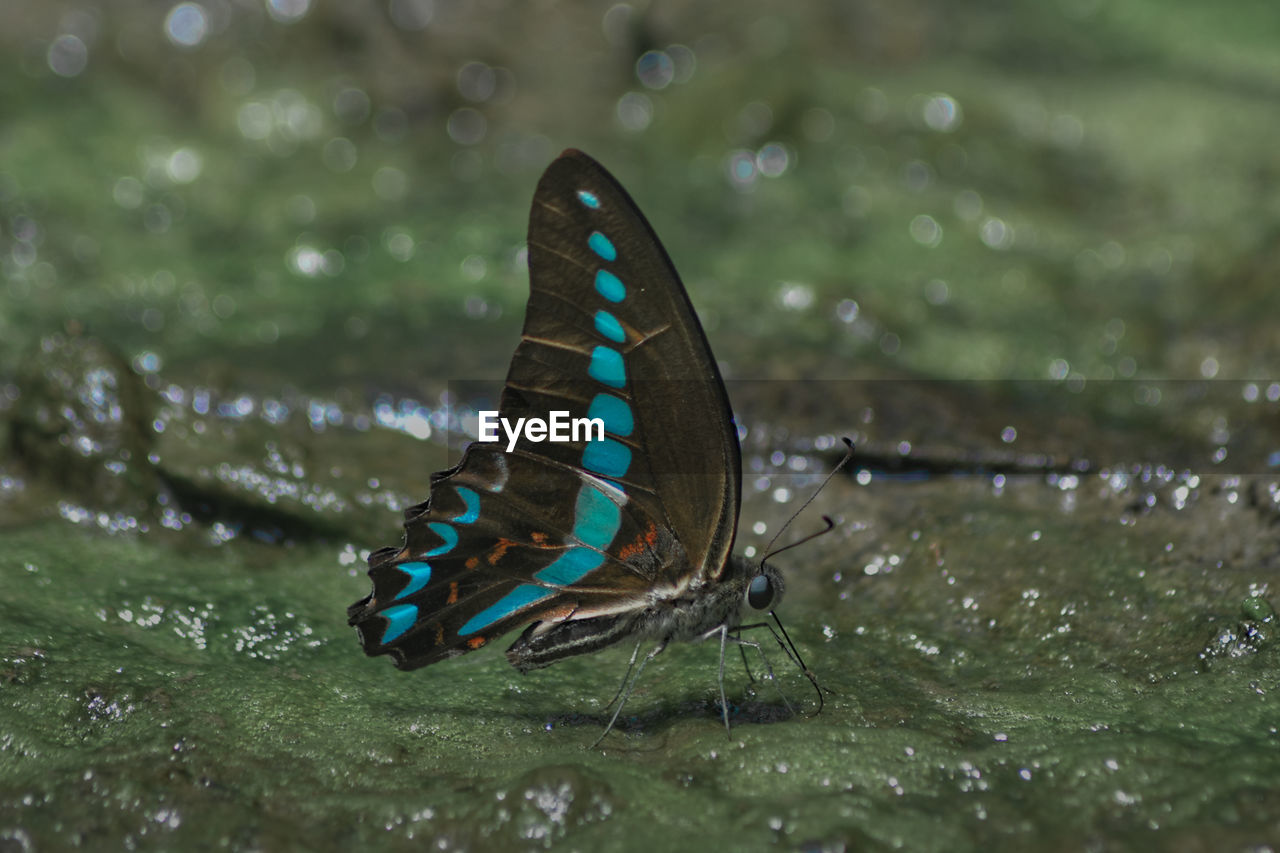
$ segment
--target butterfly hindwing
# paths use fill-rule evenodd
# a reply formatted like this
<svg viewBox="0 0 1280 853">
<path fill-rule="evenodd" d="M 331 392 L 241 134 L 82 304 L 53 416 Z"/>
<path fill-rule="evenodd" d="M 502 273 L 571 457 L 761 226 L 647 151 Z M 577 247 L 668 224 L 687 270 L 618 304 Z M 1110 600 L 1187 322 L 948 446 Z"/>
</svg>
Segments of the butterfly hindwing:
<svg viewBox="0 0 1280 853">
<path fill-rule="evenodd" d="M 525 622 L 599 612 L 607 603 L 638 602 L 653 583 L 659 562 L 660 537 L 656 522 L 627 511 L 622 491 L 600 479 L 583 479 L 579 474 L 532 457 L 504 453 L 493 445 L 472 445 L 460 465 L 435 482 L 429 501 L 407 511 L 405 545 L 380 551 L 369 558 L 373 595 L 351 607 L 350 615 L 369 654 L 391 653 L 401 668 L 414 668 L 471 650 Z M 572 493 L 578 521 L 547 519 L 548 494 Z M 615 555 L 606 554 L 602 545 L 625 541 Z M 608 565 L 609 571 L 583 571 Z"/>
<path fill-rule="evenodd" d="M 716 579 L 725 567 L 736 527 L 740 476 L 739 450 L 727 396 L 696 316 L 665 251 L 628 195 L 604 169 L 581 152 L 567 151 L 546 170 L 535 193 L 529 228 L 530 295 L 522 337 L 512 361 L 499 409 L 502 418 L 599 418 L 605 426 L 603 441 L 520 442 L 511 453 L 498 444 L 473 443 L 457 467 L 433 476 L 429 500 L 406 513 L 404 546 L 379 550 L 370 559 L 371 595 L 348 609 L 368 654 L 391 654 L 400 668 L 415 668 L 471 650 L 527 622 L 572 623 L 599 642 L 575 642 L 573 654 L 616 641 L 622 629 L 609 623 L 677 594 L 691 583 Z"/>
</svg>

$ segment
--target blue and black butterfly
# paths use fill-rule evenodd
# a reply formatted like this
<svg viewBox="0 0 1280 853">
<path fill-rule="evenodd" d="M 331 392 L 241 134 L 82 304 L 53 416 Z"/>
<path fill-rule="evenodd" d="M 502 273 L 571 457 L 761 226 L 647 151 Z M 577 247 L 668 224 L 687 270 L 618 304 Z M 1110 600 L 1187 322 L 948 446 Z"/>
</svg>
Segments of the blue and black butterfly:
<svg viewBox="0 0 1280 853">
<path fill-rule="evenodd" d="M 479 648 L 517 627 L 529 625 L 505 654 L 521 673 L 628 639 L 637 640 L 632 667 L 644 640 L 657 642 L 644 664 L 673 640 L 694 641 L 718 636 L 721 644 L 721 705 L 727 727 L 722 655 L 727 641 L 753 645 L 740 638 L 742 606 L 772 612 L 784 589 L 777 569 L 732 556 L 740 501 L 741 467 L 738 433 L 717 365 L 681 281 L 655 233 L 624 189 L 600 164 L 579 151 L 567 150 L 548 167 L 535 190 L 528 232 L 530 294 L 521 341 L 514 354 L 499 405 L 501 418 L 549 418 L 552 411 L 604 421 L 603 439 L 562 443 L 520 441 L 510 453 L 503 443 L 471 443 L 457 466 L 432 475 L 429 500 L 406 511 L 404 545 L 377 550 L 368 560 L 373 592 L 347 610 L 368 655 L 390 654 L 399 669 L 415 669 Z"/>
</svg>

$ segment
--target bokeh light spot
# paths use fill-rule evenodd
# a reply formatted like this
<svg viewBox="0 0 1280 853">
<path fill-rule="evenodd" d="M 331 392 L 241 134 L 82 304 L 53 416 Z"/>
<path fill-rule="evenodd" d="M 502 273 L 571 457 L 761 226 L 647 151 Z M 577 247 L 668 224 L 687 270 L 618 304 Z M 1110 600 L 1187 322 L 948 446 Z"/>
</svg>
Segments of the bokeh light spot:
<svg viewBox="0 0 1280 853">
<path fill-rule="evenodd" d="M 940 224 L 932 217 L 922 213 L 912 219 L 909 229 L 912 239 L 921 245 L 932 248 L 940 244 L 943 234 Z"/>
<path fill-rule="evenodd" d="M 208 18 L 203 7 L 199 3 L 185 2 L 174 6 L 167 15 L 164 24 L 164 32 L 169 41 L 176 46 L 184 48 L 193 48 L 199 46 L 207 36 L 209 27 Z"/>
<path fill-rule="evenodd" d="M 391 0 L 389 11 L 392 22 L 402 30 L 413 31 L 421 31 L 429 25 L 434 15 L 434 0 Z"/>
<path fill-rule="evenodd" d="M 275 20 L 281 23 L 290 24 L 294 23 L 306 15 L 310 8 L 311 4 L 310 0 L 266 0 L 266 7 L 269 15 Z"/>
<path fill-rule="evenodd" d="M 962 117 L 959 104 L 950 96 L 943 94 L 936 94 L 927 98 L 923 104 L 922 115 L 925 124 L 932 129 L 943 132 L 951 132 L 959 127 Z"/>
<path fill-rule="evenodd" d="M 497 87 L 497 76 L 493 68 L 482 62 L 474 61 L 466 64 L 459 71 L 457 77 L 457 87 L 460 94 L 469 101 L 478 103 L 486 101 L 493 97 Z"/>
<path fill-rule="evenodd" d="M 57 75 L 68 78 L 78 76 L 86 68 L 88 60 L 88 50 L 86 45 L 79 37 L 69 34 L 64 34 L 58 36 L 49 46 L 47 54 L 47 61 L 50 68 Z"/>
<path fill-rule="evenodd" d="M 351 87 L 344 87 L 334 97 L 333 110 L 336 117 L 347 125 L 357 125 L 362 123 L 369 117 L 371 110 L 371 103 L 368 94 L 359 88 Z"/>
<path fill-rule="evenodd" d="M 644 94 L 636 92 L 625 93 L 619 100 L 616 109 L 616 116 L 619 123 L 625 130 L 632 132 L 640 132 L 646 129 L 652 121 L 654 114 L 653 102 Z"/>
<path fill-rule="evenodd" d="M 170 155 L 165 165 L 165 171 L 170 180 L 178 184 L 187 184 L 197 180 L 203 168 L 203 159 L 199 153 L 190 148 L 183 147 L 176 150 Z"/>
<path fill-rule="evenodd" d="M 482 113 L 472 108 L 462 108 L 453 112 L 448 118 L 446 128 L 449 137 L 455 142 L 462 145 L 475 145 L 483 140 L 487 131 L 487 121 Z"/>
<path fill-rule="evenodd" d="M 769 143 L 761 148 L 756 157 L 756 167 L 764 177 L 780 177 L 788 168 L 792 159 L 786 147 L 779 143 Z"/>
<path fill-rule="evenodd" d="M 335 137 L 327 142 L 322 151 L 322 157 L 326 166 L 334 172 L 348 172 L 356 165 L 358 157 L 357 149 L 352 141 L 344 137 Z"/>
<path fill-rule="evenodd" d="M 1002 219 L 991 217 L 984 221 L 980 230 L 980 237 L 983 243 L 992 249 L 1001 250 L 1008 249 L 1012 243 L 1012 230 Z"/>
<path fill-rule="evenodd" d="M 726 162 L 726 170 L 730 182 L 736 189 L 748 189 L 754 186 L 759 177 L 755 156 L 752 152 L 739 150 L 730 153 Z"/>
<path fill-rule="evenodd" d="M 635 71 L 637 77 L 645 87 L 656 90 L 664 89 L 672 83 L 675 75 L 675 64 L 669 55 L 662 51 L 651 50 L 644 53 L 636 62 Z"/>
</svg>

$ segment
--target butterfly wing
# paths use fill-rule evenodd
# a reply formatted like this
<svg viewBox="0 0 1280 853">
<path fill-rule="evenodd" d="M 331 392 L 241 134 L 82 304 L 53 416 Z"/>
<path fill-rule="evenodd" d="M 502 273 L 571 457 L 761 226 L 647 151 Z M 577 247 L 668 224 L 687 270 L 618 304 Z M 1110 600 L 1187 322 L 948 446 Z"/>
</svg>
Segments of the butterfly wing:
<svg viewBox="0 0 1280 853">
<path fill-rule="evenodd" d="M 370 559 L 371 595 L 348 608 L 367 654 L 391 654 L 400 668 L 416 668 L 478 647 L 528 621 L 582 620 L 635 611 L 722 574 L 734 539 L 740 492 L 740 453 L 728 400 L 708 344 L 674 268 L 649 225 L 623 188 L 595 160 L 571 149 L 549 165 L 536 190 L 529 225 L 530 296 L 522 338 L 513 358 L 499 408 L 503 419 L 598 418 L 605 426 L 602 440 L 520 441 L 510 454 L 494 444 L 472 443 L 457 467 L 432 476 L 431 498 L 406 513 L 404 546 L 377 551 Z M 586 643 L 574 653 L 600 647 Z"/>
</svg>

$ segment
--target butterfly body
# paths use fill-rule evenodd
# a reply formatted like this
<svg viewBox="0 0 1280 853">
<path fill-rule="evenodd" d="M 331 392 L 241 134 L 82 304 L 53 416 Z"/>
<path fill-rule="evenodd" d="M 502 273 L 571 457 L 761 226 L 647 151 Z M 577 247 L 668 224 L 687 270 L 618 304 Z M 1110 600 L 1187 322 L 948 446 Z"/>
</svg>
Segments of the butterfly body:
<svg viewBox="0 0 1280 853">
<path fill-rule="evenodd" d="M 768 609 L 782 592 L 778 572 L 731 557 L 740 499 L 741 467 L 737 431 L 715 361 L 683 286 L 657 237 L 625 191 L 595 160 L 570 149 L 549 165 L 536 190 L 529 223 L 530 296 L 523 330 L 499 405 L 503 419 L 544 418 L 557 411 L 602 420 L 603 438 L 536 443 L 525 436 L 510 451 L 502 444 L 472 442 L 455 468 L 432 475 L 429 500 L 406 511 L 404 545 L 377 550 L 368 561 L 374 590 L 347 610 L 368 655 L 389 654 L 400 669 L 414 669 L 476 649 L 517 627 L 529 625 L 506 655 L 522 673 L 626 640 L 655 640 L 659 651 L 672 641 L 696 641 L 719 633 L 721 642 L 740 625 L 743 606 Z"/>
<path fill-rule="evenodd" d="M 624 639 L 657 641 L 662 647 L 672 642 L 698 642 L 722 629 L 733 630 L 740 625 L 749 583 L 760 574 L 759 565 L 732 556 L 723 576 L 712 584 L 693 584 L 677 595 L 655 594 L 649 598 L 646 606 L 622 614 L 553 623 L 542 622 L 531 625 L 507 651 L 508 661 L 522 672 L 547 666 L 565 657 L 598 650 Z M 782 580 L 770 567 L 765 569 L 776 589 L 775 604 L 782 587 Z"/>
</svg>

